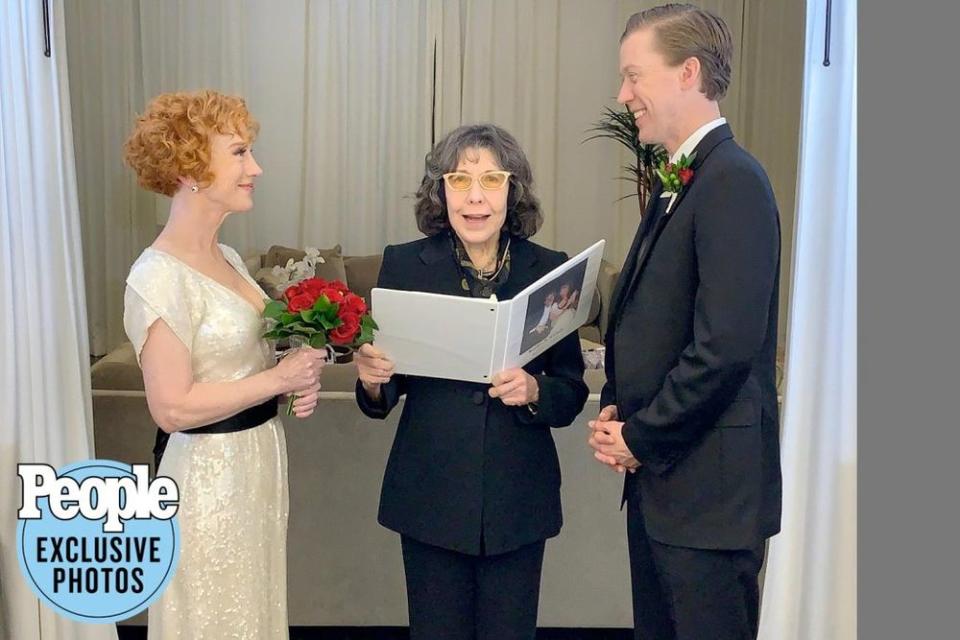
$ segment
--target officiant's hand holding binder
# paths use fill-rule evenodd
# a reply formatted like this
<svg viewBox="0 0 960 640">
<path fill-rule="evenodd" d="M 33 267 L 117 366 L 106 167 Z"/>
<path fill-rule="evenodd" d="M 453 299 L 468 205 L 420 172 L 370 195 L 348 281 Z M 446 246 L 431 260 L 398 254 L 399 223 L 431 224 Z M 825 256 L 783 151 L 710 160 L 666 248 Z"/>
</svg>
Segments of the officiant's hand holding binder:
<svg viewBox="0 0 960 640">
<path fill-rule="evenodd" d="M 371 292 L 372 312 L 379 329 L 375 334 L 375 346 L 395 362 L 395 373 L 486 383 L 499 371 L 525 365 L 585 322 L 594 294 L 605 242 L 601 240 L 531 284 L 511 299 L 506 301 L 377 288 Z M 557 308 L 558 317 L 549 331 L 531 331 L 544 313 L 546 296 L 550 293 L 557 295 L 563 285 L 567 287 L 567 300 L 575 300 L 567 309 Z"/>
</svg>

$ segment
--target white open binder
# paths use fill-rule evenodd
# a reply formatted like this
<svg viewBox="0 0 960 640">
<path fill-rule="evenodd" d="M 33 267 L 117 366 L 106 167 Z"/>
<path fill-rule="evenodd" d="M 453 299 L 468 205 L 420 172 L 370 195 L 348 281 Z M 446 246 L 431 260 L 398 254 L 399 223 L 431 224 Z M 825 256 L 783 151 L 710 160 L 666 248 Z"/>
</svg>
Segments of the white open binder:
<svg viewBox="0 0 960 640">
<path fill-rule="evenodd" d="M 585 322 L 593 299 L 605 242 L 601 240 L 536 281 L 508 301 L 376 288 L 371 291 L 372 314 L 379 327 L 375 334 L 374 345 L 396 363 L 395 373 L 486 383 L 499 371 L 525 365 Z"/>
</svg>

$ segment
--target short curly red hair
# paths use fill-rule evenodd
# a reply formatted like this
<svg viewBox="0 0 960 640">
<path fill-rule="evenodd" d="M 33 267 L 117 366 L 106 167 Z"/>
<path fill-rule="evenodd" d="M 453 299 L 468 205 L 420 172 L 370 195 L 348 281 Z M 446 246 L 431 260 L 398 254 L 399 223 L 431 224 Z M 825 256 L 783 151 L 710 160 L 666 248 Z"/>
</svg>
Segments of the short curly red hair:
<svg viewBox="0 0 960 640">
<path fill-rule="evenodd" d="M 179 189 L 179 177 L 193 178 L 202 186 L 208 185 L 215 178 L 209 168 L 211 153 L 211 137 L 215 134 L 237 134 L 252 143 L 259 130 L 259 124 L 247 110 L 245 101 L 240 97 L 228 96 L 212 90 L 203 90 L 195 92 L 176 92 L 160 94 L 151 100 L 143 114 L 138 117 L 133 130 L 124 145 L 124 160 L 136 172 L 140 186 L 171 197 Z"/>
</svg>

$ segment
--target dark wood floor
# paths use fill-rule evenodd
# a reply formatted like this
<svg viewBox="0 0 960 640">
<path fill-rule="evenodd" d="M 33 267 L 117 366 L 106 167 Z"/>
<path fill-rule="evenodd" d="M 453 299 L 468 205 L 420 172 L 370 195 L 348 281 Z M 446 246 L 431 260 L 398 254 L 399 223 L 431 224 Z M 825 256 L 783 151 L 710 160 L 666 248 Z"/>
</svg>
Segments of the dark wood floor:
<svg viewBox="0 0 960 640">
<path fill-rule="evenodd" d="M 291 627 L 289 640 L 409 640 L 409 634 L 406 627 Z M 540 628 L 537 634 L 537 640 L 632 640 L 632 631 L 627 629 L 572 629 Z M 146 627 L 118 626 L 119 640 L 146 640 Z"/>
</svg>

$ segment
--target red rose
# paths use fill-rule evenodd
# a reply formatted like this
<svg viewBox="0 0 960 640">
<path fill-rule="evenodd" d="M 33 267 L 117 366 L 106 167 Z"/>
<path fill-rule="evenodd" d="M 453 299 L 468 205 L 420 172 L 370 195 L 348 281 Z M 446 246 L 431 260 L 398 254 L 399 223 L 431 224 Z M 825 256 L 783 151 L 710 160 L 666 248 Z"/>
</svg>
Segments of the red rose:
<svg viewBox="0 0 960 640">
<path fill-rule="evenodd" d="M 350 312 L 361 316 L 366 313 L 367 309 L 365 301 L 360 297 L 352 293 L 346 295 L 344 300 L 340 307 L 340 312 Z"/>
<path fill-rule="evenodd" d="M 299 285 L 293 285 L 284 290 L 283 297 L 288 301 L 304 292 L 301 291 L 301 290 Z"/>
<path fill-rule="evenodd" d="M 319 293 L 326 296 L 330 302 L 339 304 L 343 301 L 345 297 L 345 293 L 339 289 L 329 285 Z"/>
<path fill-rule="evenodd" d="M 331 331 L 329 335 L 330 341 L 335 344 L 344 345 L 351 343 L 354 339 L 360 330 L 360 319 L 359 315 L 349 312 L 344 312 L 340 317 L 342 324 Z"/>
<path fill-rule="evenodd" d="M 346 284 L 339 280 L 336 280 L 329 282 L 327 286 L 334 289 L 341 291 L 343 293 L 349 293 L 349 289 Z"/>
<path fill-rule="evenodd" d="M 688 168 L 683 168 L 679 170 L 679 176 L 680 180 L 683 185 L 687 185 L 692 178 L 694 173 L 692 169 Z"/>
<path fill-rule="evenodd" d="M 327 282 L 321 278 L 310 278 L 302 281 L 299 285 L 304 292 L 314 296 L 314 298 L 319 297 L 323 290 L 329 286 Z"/>
<path fill-rule="evenodd" d="M 290 313 L 297 313 L 303 310 L 312 308 L 315 301 L 314 297 L 305 293 L 299 293 L 291 298 L 288 302 L 287 308 Z"/>
</svg>

